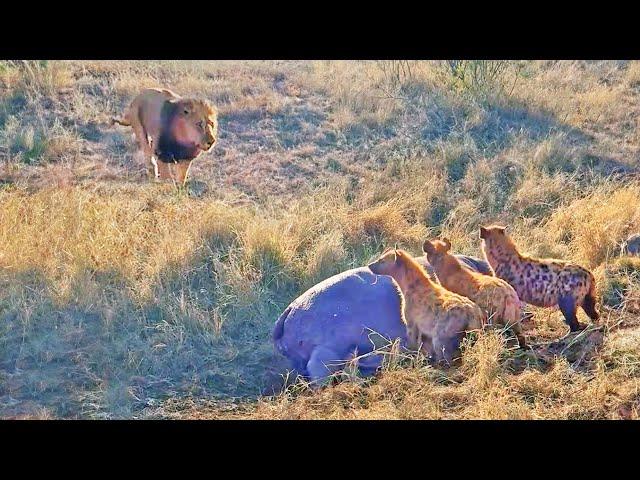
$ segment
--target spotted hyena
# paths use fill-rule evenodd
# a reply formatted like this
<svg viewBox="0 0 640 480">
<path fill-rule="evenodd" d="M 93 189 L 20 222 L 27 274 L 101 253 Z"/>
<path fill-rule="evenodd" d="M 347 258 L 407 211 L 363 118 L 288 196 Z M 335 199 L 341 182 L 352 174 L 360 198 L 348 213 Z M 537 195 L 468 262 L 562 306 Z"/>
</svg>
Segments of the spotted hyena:
<svg viewBox="0 0 640 480">
<path fill-rule="evenodd" d="M 467 331 L 481 329 L 486 317 L 478 305 L 465 297 L 449 291 L 431 280 L 423 268 L 409 253 L 399 249 L 387 249 L 378 260 L 368 265 L 369 269 L 377 275 L 389 275 L 397 282 L 403 297 L 403 311 L 407 326 L 407 340 L 411 348 L 420 348 L 427 356 L 438 362 L 444 361 L 449 364 L 458 355 L 460 343 Z"/>
<path fill-rule="evenodd" d="M 447 289 L 470 299 L 487 312 L 488 318 L 492 323 L 512 329 L 515 334 L 521 347 L 525 347 L 526 343 L 520 323 L 522 314 L 520 301 L 516 292 L 506 281 L 497 277 L 480 274 L 464 267 L 458 259 L 450 253 L 451 244 L 448 238 L 440 240 L 425 240 L 422 250 L 426 253 L 428 262 L 432 265 L 442 285 Z"/>
<path fill-rule="evenodd" d="M 577 307 L 581 306 L 587 315 L 595 322 L 599 317 L 596 307 L 595 279 L 590 271 L 574 263 L 553 259 L 537 259 L 521 254 L 503 226 L 480 227 L 480 237 L 482 241 L 482 249 L 486 259 L 495 271 L 496 276 L 505 280 L 513 287 L 522 301 L 541 307 L 551 307 L 556 305 L 560 308 L 571 331 L 583 330 L 587 326 L 577 320 Z"/>
</svg>

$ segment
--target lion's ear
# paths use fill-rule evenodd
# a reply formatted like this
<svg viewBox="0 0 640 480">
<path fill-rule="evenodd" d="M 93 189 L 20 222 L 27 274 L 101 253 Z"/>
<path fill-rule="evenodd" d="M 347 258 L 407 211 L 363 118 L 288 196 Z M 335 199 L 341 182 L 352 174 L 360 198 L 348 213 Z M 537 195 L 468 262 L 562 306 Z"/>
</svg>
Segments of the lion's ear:
<svg viewBox="0 0 640 480">
<path fill-rule="evenodd" d="M 451 246 L 450 240 L 446 237 L 442 239 L 445 248 L 444 249 L 445 252 L 447 252 L 450 250 Z"/>
<path fill-rule="evenodd" d="M 423 244 L 423 252 L 426 253 L 434 253 L 434 249 L 433 245 L 430 240 L 425 240 Z"/>
<path fill-rule="evenodd" d="M 190 100 L 183 100 L 180 106 L 182 111 L 180 112 L 186 115 L 187 115 L 193 111 L 193 106 L 194 108 L 193 102 Z"/>
</svg>

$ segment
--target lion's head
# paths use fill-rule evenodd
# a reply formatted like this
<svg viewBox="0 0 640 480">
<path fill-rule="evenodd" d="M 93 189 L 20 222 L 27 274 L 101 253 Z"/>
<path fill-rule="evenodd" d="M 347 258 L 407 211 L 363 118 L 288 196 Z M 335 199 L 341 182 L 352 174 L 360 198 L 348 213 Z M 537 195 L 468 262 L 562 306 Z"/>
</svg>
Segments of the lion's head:
<svg viewBox="0 0 640 480">
<path fill-rule="evenodd" d="M 180 99 L 166 101 L 162 109 L 162 117 L 161 122 L 162 128 L 156 149 L 156 153 L 161 161 L 168 162 L 191 160 L 198 156 L 201 152 L 209 152 L 217 141 L 217 111 L 205 100 L 182 98 Z"/>
</svg>

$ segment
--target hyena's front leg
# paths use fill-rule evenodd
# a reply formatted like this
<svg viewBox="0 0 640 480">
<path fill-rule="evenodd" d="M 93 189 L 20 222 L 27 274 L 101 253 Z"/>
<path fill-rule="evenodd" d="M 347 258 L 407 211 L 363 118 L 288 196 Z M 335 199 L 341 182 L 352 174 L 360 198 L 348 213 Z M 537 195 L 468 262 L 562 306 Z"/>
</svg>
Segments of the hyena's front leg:
<svg viewBox="0 0 640 480">
<path fill-rule="evenodd" d="M 422 353 L 427 359 L 431 361 L 435 361 L 435 357 L 436 353 L 435 354 L 433 339 L 429 336 L 425 334 L 421 334 L 418 343 L 419 348 Z"/>
<path fill-rule="evenodd" d="M 509 325 L 514 334 L 515 334 L 520 348 L 524 348 L 527 347 L 526 339 L 523 333 L 522 326 L 521 327 L 520 321 L 519 321 Z"/>
<path fill-rule="evenodd" d="M 458 359 L 460 352 L 460 344 L 462 339 L 460 335 L 455 335 L 451 337 L 433 337 L 433 348 L 435 355 L 435 362 L 439 364 L 445 363 L 443 364 L 449 367 L 457 357 Z"/>
</svg>

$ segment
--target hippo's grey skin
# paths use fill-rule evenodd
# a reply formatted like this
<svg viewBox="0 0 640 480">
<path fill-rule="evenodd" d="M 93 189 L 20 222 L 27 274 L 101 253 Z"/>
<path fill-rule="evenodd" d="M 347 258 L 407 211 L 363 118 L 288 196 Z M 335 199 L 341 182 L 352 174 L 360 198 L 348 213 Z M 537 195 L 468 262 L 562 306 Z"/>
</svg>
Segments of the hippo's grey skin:
<svg viewBox="0 0 640 480">
<path fill-rule="evenodd" d="M 280 353 L 287 357 L 298 374 L 315 381 L 325 378 L 332 372 L 340 369 L 357 352 L 359 356 L 375 349 L 371 339 L 383 337 L 389 340 L 400 339 L 401 346 L 406 346 L 406 330 L 401 318 L 401 297 L 397 286 L 389 276 L 375 275 L 365 266 L 337 274 L 321 282 L 305 292 L 290 304 L 276 321 L 273 336 L 274 345 Z M 382 356 L 378 354 L 360 360 L 358 367 L 361 374 L 368 375 L 375 373 L 382 361 Z M 483 273 L 491 271 L 487 263 L 479 259 L 458 255 L 459 259 L 472 269 Z M 416 258 L 434 278 L 432 269 L 425 256 Z"/>
<path fill-rule="evenodd" d="M 487 275 L 493 276 L 494 274 L 490 266 L 486 261 L 473 257 L 456 254 L 455 257 L 465 266 L 474 271 Z M 415 260 L 423 266 L 432 279 L 436 280 L 437 278 L 432 266 L 428 262 L 426 255 L 419 257 L 415 257 Z"/>
</svg>

